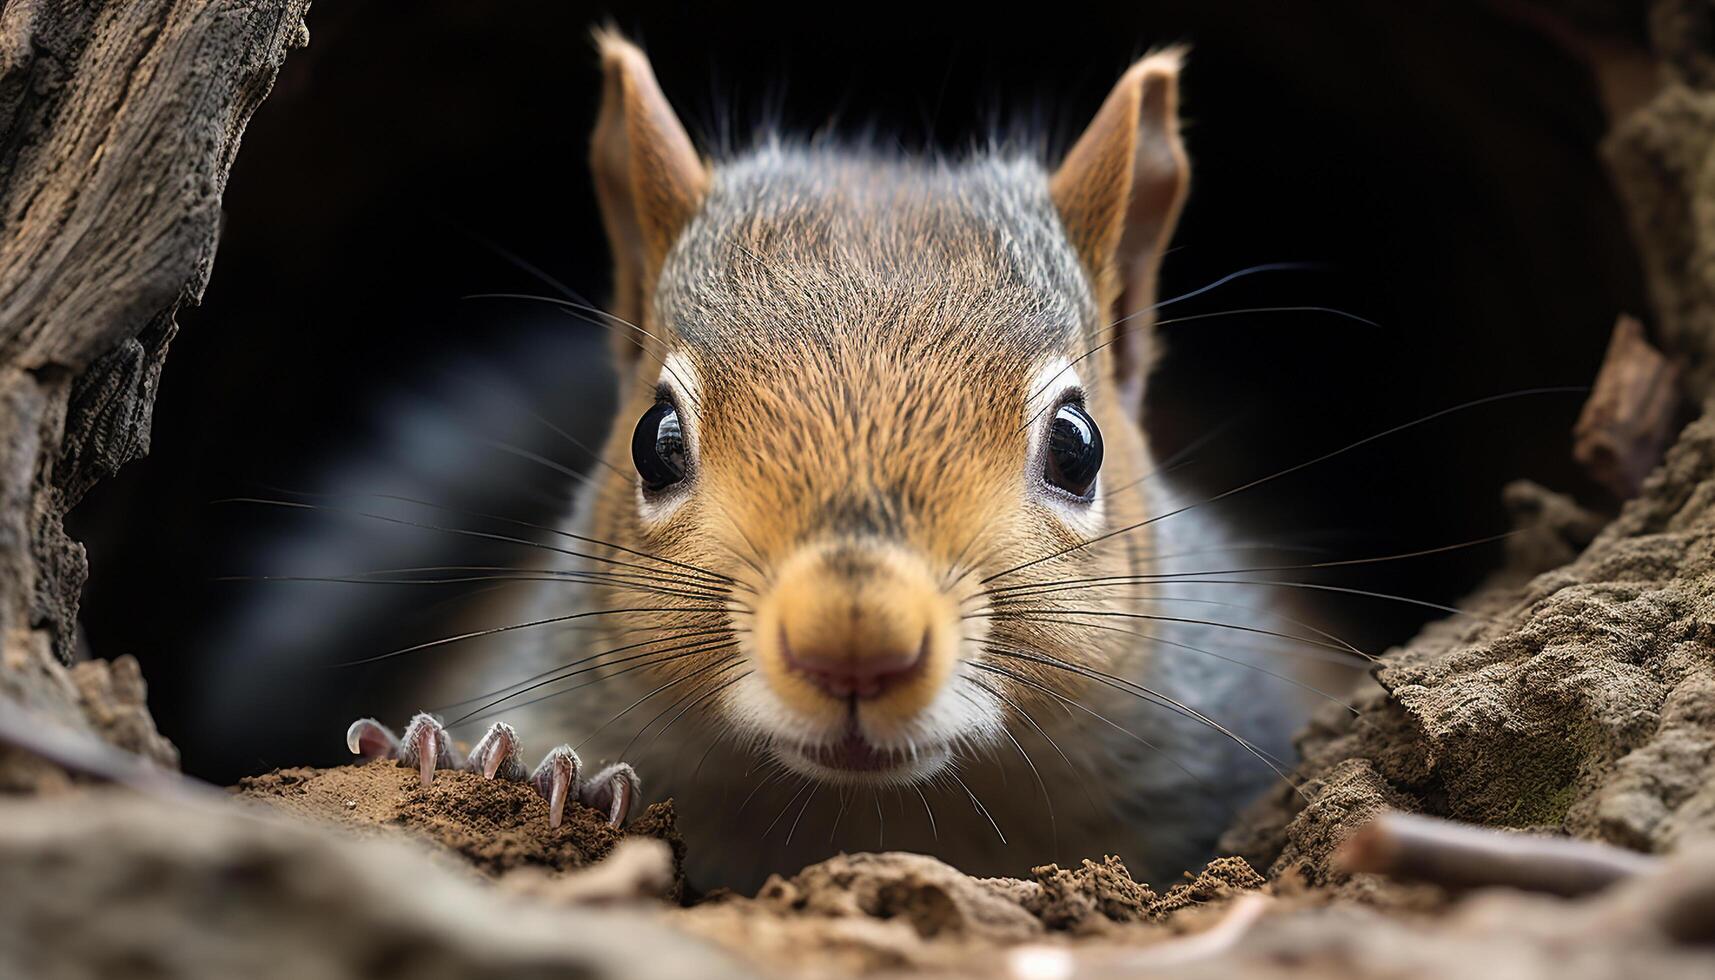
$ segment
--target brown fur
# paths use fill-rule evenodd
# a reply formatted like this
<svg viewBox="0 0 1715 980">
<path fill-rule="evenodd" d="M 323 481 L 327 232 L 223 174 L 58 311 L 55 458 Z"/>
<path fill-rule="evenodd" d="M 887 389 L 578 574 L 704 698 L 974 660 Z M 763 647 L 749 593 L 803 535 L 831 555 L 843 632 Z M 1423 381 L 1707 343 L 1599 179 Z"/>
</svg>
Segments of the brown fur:
<svg viewBox="0 0 1715 980">
<path fill-rule="evenodd" d="M 630 704 L 683 705 L 671 738 L 596 743 L 633 759 L 649 784 L 680 797 L 704 873 L 740 885 L 828 849 L 860 795 L 875 797 L 851 822 L 887 832 L 882 795 L 920 793 L 931 821 L 896 821 L 895 842 L 939 852 L 975 871 L 1023 870 L 987 831 L 1004 821 L 1029 861 L 1047 860 L 1062 833 L 1085 855 L 1115 849 L 1145 866 L 1191 860 L 1216 829 L 1212 818 L 1260 782 L 1234 773 L 1245 754 L 1200 724 L 1078 672 L 1108 669 L 1181 699 L 1228 698 L 1236 683 L 1168 647 L 1189 635 L 1169 623 L 1123 617 L 1176 612 L 1130 585 L 1093 583 L 1055 593 L 1006 595 L 1011 586 L 1163 570 L 1164 556 L 1220 540 L 1197 523 L 1137 527 L 1174 505 L 1158 482 L 1138 419 L 1156 272 L 1188 185 L 1176 117 L 1177 54 L 1151 55 L 1126 73 L 1058 171 L 999 153 L 961 161 L 907 160 L 861 151 L 768 145 L 717 166 L 698 160 L 638 49 L 610 32 L 599 35 L 606 87 L 591 156 L 614 257 L 623 398 L 605 456 L 625 460 L 636 421 L 664 394 L 676 403 L 692 440 L 688 479 L 657 495 L 612 471 L 582 500 L 572 528 L 612 546 L 572 569 L 609 574 L 623 560 L 634 580 L 609 579 L 577 597 L 545 592 L 543 611 L 656 609 L 600 615 L 609 644 L 680 643 L 701 630 L 709 646 L 646 667 L 545 703 L 559 721 L 584 729 Z M 1108 447 L 1094 504 L 1080 504 L 1043 483 L 1040 442 L 1069 372 L 1043 379 L 1045 366 L 1074 361 L 1083 401 Z M 787 662 L 789 643 L 882 657 L 927 637 L 925 668 L 880 697 L 850 704 L 819 691 Z M 793 755 L 835 741 L 853 716 L 868 740 L 904 760 L 920 750 L 947 758 L 884 780 L 809 774 Z M 807 794 L 794 827 L 826 786 L 817 834 L 757 850 L 758 815 L 739 800 L 748 790 L 783 817 Z M 1053 791 L 1035 763 L 1029 771 L 1064 816 L 1042 819 L 1032 791 L 1004 783 L 1001 749 L 1057 765 Z M 1262 719 L 1275 748 L 1303 705 L 1242 696 L 1241 712 Z M 954 779 L 976 805 L 935 821 L 926 786 L 943 793 Z M 537 667 L 563 662 L 583 644 L 555 633 L 536 649 Z M 786 777 L 754 788 L 744 783 L 758 760 Z M 1161 644 L 1138 640 L 1139 625 L 1161 628 Z M 1072 785 L 1091 805 L 1068 808 Z M 1116 333 L 1113 318 L 1146 311 Z"/>
</svg>

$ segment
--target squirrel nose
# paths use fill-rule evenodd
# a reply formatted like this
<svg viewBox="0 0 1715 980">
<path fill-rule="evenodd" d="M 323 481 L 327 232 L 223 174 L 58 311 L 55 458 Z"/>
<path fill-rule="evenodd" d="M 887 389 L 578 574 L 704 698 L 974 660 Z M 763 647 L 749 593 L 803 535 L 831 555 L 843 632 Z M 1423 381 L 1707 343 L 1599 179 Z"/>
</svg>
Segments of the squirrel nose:
<svg viewBox="0 0 1715 980">
<path fill-rule="evenodd" d="M 830 637 L 823 635 L 802 638 L 807 642 L 795 645 L 784 624 L 780 632 L 781 648 L 788 666 L 830 696 L 840 699 L 855 697 L 861 699 L 876 698 L 913 677 L 922 670 L 930 637 L 926 631 L 917 645 L 874 649 L 857 637 Z"/>
</svg>

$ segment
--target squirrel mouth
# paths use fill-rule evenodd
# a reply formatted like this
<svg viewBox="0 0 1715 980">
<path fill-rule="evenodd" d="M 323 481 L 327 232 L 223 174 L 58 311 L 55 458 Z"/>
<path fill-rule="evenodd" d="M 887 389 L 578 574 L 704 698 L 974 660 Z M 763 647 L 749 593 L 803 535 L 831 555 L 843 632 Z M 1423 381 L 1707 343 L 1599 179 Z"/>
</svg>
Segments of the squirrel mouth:
<svg viewBox="0 0 1715 980">
<path fill-rule="evenodd" d="M 831 769 L 853 772 L 877 772 L 893 768 L 901 761 L 895 751 L 880 749 L 870 743 L 852 723 L 839 741 L 821 746 L 807 753 L 816 762 Z"/>
<path fill-rule="evenodd" d="M 856 718 L 852 717 L 841 734 L 832 740 L 818 745 L 779 746 L 775 751 L 780 760 L 803 774 L 824 780 L 892 785 L 915 782 L 930 777 L 945 765 L 949 757 L 945 749 L 919 746 L 913 751 L 879 746 L 865 737 Z"/>
</svg>

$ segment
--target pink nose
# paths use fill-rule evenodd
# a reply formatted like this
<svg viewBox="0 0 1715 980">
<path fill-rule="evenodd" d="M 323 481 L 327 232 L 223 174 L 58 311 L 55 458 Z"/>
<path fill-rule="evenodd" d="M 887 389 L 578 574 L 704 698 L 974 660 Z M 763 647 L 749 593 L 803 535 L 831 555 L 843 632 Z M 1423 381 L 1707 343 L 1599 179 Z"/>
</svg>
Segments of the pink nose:
<svg viewBox="0 0 1715 980">
<path fill-rule="evenodd" d="M 854 642 L 819 643 L 802 648 L 794 646 L 782 628 L 781 643 L 787 665 L 832 697 L 843 699 L 854 697 L 865 699 L 878 697 L 921 673 L 928 642 L 927 633 L 917 647 L 907 650 L 874 650 L 861 648 Z"/>
</svg>

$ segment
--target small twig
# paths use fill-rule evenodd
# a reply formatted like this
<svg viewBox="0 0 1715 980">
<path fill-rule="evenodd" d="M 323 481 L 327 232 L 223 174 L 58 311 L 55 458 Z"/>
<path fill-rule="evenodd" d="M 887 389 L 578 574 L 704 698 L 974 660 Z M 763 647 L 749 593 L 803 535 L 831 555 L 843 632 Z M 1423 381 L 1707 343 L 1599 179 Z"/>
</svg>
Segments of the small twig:
<svg viewBox="0 0 1715 980">
<path fill-rule="evenodd" d="M 1350 837 L 1335 855 L 1335 866 L 1344 871 L 1377 873 L 1400 879 L 1424 881 L 1456 889 L 1501 886 L 1572 897 L 1599 891 L 1616 882 L 1656 868 L 1660 859 L 1608 845 L 1565 838 L 1493 830 L 1416 815 L 1390 813 L 1373 820 Z"/>
</svg>

